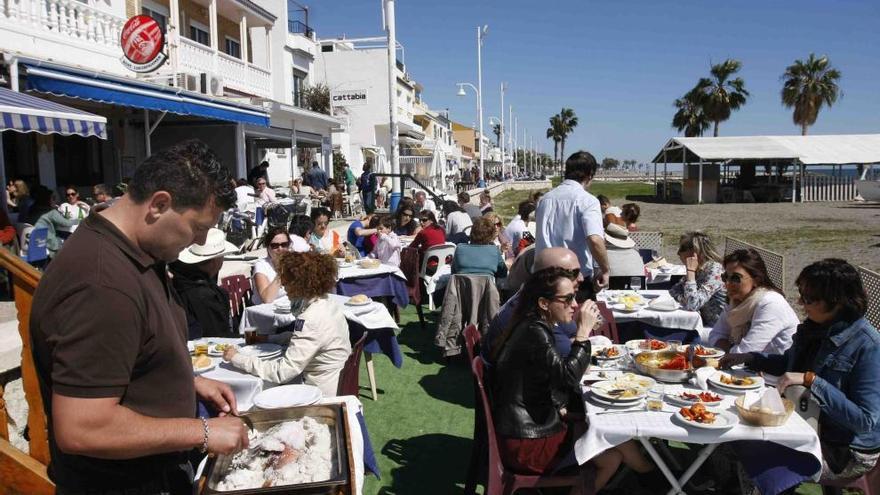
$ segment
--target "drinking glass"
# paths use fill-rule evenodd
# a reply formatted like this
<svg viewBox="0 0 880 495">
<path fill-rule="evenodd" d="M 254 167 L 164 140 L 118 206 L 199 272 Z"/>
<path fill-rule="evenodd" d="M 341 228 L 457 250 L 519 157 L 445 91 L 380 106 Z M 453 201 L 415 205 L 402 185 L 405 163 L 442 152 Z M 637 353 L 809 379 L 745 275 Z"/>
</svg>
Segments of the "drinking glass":
<svg viewBox="0 0 880 495">
<path fill-rule="evenodd" d="M 245 345 L 251 345 L 256 343 L 257 329 L 254 327 L 249 327 L 244 329 Z"/>
<path fill-rule="evenodd" d="M 208 343 L 204 342 L 200 342 L 195 344 L 194 349 L 194 354 L 197 356 L 207 355 L 209 346 Z"/>
<path fill-rule="evenodd" d="M 631 277 L 630 282 L 630 288 L 633 290 L 637 291 L 642 289 L 642 278 L 637 276 L 635 277 Z"/>
<path fill-rule="evenodd" d="M 669 340 L 665 342 L 669 345 L 669 350 L 676 352 L 680 351 L 682 346 L 682 342 L 679 340 Z"/>
<path fill-rule="evenodd" d="M 663 407 L 663 402 L 664 390 L 663 385 L 658 384 L 653 387 L 647 391 L 646 409 L 649 411 L 661 411 Z"/>
</svg>

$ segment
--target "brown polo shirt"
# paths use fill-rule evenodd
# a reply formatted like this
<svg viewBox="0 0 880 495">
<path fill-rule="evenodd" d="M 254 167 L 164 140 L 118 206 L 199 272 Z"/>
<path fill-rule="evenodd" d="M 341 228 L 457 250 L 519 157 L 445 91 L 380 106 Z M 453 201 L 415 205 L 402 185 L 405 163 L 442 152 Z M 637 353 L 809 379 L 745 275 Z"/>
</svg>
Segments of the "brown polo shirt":
<svg viewBox="0 0 880 495">
<path fill-rule="evenodd" d="M 122 405 L 142 415 L 161 418 L 195 417 L 196 399 L 191 362 L 186 345 L 187 327 L 184 309 L 178 304 L 163 262 L 159 262 L 141 250 L 110 222 L 98 213 L 89 216 L 66 242 L 43 276 L 35 294 L 30 323 L 33 351 L 47 418 L 52 417 L 51 396 L 53 391 L 61 395 L 80 398 L 118 397 Z M 68 489 L 109 488 L 132 486 L 155 477 L 158 472 L 178 462 L 181 454 L 169 454 L 125 460 L 105 460 L 66 454 L 57 449 L 49 418 L 50 446 L 52 458 L 48 473 L 56 483 Z"/>
</svg>

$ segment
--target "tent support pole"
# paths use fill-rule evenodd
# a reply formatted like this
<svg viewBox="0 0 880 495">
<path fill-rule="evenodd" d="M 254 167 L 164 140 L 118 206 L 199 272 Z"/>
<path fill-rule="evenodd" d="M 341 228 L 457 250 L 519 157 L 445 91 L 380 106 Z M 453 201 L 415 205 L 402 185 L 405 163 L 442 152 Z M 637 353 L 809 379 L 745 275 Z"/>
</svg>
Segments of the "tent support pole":
<svg viewBox="0 0 880 495">
<path fill-rule="evenodd" d="M 664 201 L 668 200 L 668 191 L 669 187 L 668 187 L 667 164 L 667 153 L 665 148 L 663 153 L 664 165 L 664 170 L 663 174 L 664 182 L 664 193 L 663 197 Z"/>
<path fill-rule="evenodd" d="M 698 204 L 703 204 L 702 192 L 703 194 L 703 162 L 701 159 L 698 164 Z"/>
</svg>

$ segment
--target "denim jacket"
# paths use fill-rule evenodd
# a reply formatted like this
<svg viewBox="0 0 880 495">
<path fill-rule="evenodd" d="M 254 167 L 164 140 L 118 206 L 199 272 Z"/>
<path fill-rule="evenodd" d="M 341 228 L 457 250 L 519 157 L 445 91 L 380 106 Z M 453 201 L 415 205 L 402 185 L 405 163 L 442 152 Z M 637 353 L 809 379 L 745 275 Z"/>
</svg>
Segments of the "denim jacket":
<svg viewBox="0 0 880 495">
<path fill-rule="evenodd" d="M 811 387 L 812 394 L 820 407 L 821 440 L 862 450 L 871 450 L 880 447 L 880 380 L 877 375 L 880 368 L 880 333 L 863 318 L 852 323 L 840 322 L 833 324 L 828 331 L 828 336 L 821 344 L 812 369 L 816 376 Z M 791 370 L 794 358 L 802 347 L 802 340 L 799 335 L 805 325 L 802 324 L 795 335 L 792 347 L 782 355 L 766 355 L 754 353 L 753 368 L 777 375 Z"/>
</svg>

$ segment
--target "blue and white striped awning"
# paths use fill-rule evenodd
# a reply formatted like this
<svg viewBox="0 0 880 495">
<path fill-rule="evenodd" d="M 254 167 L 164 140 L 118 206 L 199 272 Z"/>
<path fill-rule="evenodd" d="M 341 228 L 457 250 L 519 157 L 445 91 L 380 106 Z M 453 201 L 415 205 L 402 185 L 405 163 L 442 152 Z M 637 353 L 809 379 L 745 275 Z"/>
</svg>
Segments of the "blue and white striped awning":
<svg viewBox="0 0 880 495">
<path fill-rule="evenodd" d="M 0 131 L 11 130 L 21 132 L 35 132 L 43 134 L 77 135 L 85 137 L 95 136 L 102 139 L 107 139 L 106 126 L 107 122 L 106 118 L 86 112 L 54 102 L 4 88 L 0 88 Z"/>
</svg>

